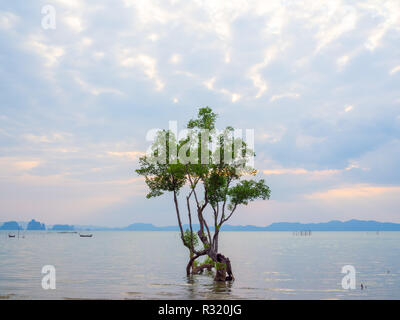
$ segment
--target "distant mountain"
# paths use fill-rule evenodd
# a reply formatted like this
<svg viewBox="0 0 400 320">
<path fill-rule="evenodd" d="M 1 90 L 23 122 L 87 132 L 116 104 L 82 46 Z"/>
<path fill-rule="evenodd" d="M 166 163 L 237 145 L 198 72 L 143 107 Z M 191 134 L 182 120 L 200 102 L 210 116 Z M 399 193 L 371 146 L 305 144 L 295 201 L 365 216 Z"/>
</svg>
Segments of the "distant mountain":
<svg viewBox="0 0 400 320">
<path fill-rule="evenodd" d="M 40 221 L 35 221 L 35 219 L 33 219 L 28 223 L 27 228 L 27 230 L 46 230 L 45 224 L 38 222 Z"/>
<path fill-rule="evenodd" d="M 74 231 L 74 226 L 72 225 L 66 225 L 56 224 L 55 226 L 54 224 L 50 230 L 55 231 Z"/>
<path fill-rule="evenodd" d="M 142 223 L 134 223 L 125 228 L 121 228 L 124 230 L 135 231 L 158 231 L 160 227 L 157 227 L 152 224 Z"/>
<path fill-rule="evenodd" d="M 286 222 L 272 223 L 271 225 L 263 227 L 259 226 L 249 225 L 242 226 L 224 225 L 222 226 L 221 230 L 228 231 L 300 231 L 304 230 L 317 231 L 400 231 L 400 224 L 392 223 L 388 223 L 373 221 L 350 220 L 345 222 L 339 221 L 333 221 L 322 223 L 311 223 L 307 224 Z M 125 228 L 121 228 L 121 230 L 139 231 L 179 231 L 179 227 L 177 226 L 157 227 L 152 224 L 136 223 Z M 195 231 L 199 230 L 199 225 L 192 225 Z M 183 225 L 184 230 L 189 229 L 189 225 Z M 210 229 L 215 230 L 212 226 Z"/>
<path fill-rule="evenodd" d="M 20 230 L 22 229 L 16 221 L 11 221 L 7 222 L 4 222 L 3 225 L 0 226 L 0 230 Z"/>
<path fill-rule="evenodd" d="M 288 223 L 282 222 L 278 223 L 274 223 L 264 229 L 264 230 L 269 231 L 299 231 L 303 230 L 318 231 L 400 231 L 400 224 L 392 223 L 388 223 L 373 221 L 365 221 L 352 219 L 354 220 L 345 221 L 345 222 L 335 220 L 324 223 L 311 223 L 307 224 L 295 223 Z"/>
<path fill-rule="evenodd" d="M 239 225 L 223 225 L 222 230 L 227 231 L 400 231 L 400 224 L 394 223 L 372 221 L 354 220 L 355 219 L 343 222 L 335 220 L 321 223 L 309 223 L 305 224 L 296 222 L 281 222 L 273 223 L 269 226 Z M 50 230 L 65 231 L 81 230 L 102 231 L 179 231 L 179 226 L 163 226 L 159 227 L 149 223 L 135 223 L 125 227 L 118 228 L 112 227 L 104 227 L 89 225 L 53 225 Z M 45 225 L 33 219 L 32 221 L 27 224 L 27 230 L 45 230 Z M 13 221 L 9 221 L 0 226 L 0 230 L 18 230 L 19 223 Z M 199 224 L 194 224 L 192 230 L 199 231 Z M 191 228 L 187 224 L 182 226 L 184 230 Z M 210 231 L 214 231 L 214 227 L 210 227 Z M 21 225 L 19 230 L 22 230 Z"/>
</svg>

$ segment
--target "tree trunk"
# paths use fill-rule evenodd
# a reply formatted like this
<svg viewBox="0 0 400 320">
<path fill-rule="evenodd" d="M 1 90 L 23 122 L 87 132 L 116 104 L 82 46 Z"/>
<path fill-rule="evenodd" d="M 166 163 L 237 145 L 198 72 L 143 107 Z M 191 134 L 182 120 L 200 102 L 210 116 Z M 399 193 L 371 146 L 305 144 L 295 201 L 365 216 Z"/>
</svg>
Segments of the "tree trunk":
<svg viewBox="0 0 400 320">
<path fill-rule="evenodd" d="M 215 281 L 234 281 L 234 276 L 233 276 L 231 264 L 229 258 L 224 256 L 221 254 L 217 254 L 216 259 L 217 257 L 216 270 L 216 274 L 214 280 Z"/>
<path fill-rule="evenodd" d="M 186 268 L 186 272 L 187 276 L 190 276 L 193 263 L 194 260 L 190 259 L 188 263 Z"/>
<path fill-rule="evenodd" d="M 211 271 L 212 265 L 204 265 L 196 267 L 194 264 L 195 260 L 200 257 L 205 255 L 206 253 L 207 252 L 202 252 L 195 255 L 191 253 L 189 261 L 186 267 L 186 272 L 187 276 L 191 276 L 189 275 L 194 274 L 202 273 L 204 269 L 209 269 L 207 270 Z"/>
</svg>

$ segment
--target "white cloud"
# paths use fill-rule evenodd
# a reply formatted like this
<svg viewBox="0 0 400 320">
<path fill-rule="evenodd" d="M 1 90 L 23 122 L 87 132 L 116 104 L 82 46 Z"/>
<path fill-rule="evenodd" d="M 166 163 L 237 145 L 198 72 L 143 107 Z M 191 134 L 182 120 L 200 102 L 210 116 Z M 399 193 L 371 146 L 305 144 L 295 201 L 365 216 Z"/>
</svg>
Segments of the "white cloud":
<svg viewBox="0 0 400 320">
<path fill-rule="evenodd" d="M 204 85 L 210 90 L 214 90 L 214 84 L 216 80 L 216 78 L 214 77 L 210 79 L 203 82 Z"/>
<path fill-rule="evenodd" d="M 352 109 L 353 111 L 353 106 L 351 105 L 347 105 L 349 106 L 346 106 L 344 110 L 346 113 L 351 111 Z"/>
<path fill-rule="evenodd" d="M 279 100 L 285 98 L 299 98 L 300 96 L 300 94 L 296 93 L 292 93 L 288 92 L 290 93 L 284 93 L 279 95 L 275 95 L 270 98 L 270 102 L 275 102 L 273 101 Z"/>
<path fill-rule="evenodd" d="M 241 94 L 233 92 L 229 90 L 224 88 L 220 89 L 215 88 L 214 83 L 215 85 L 216 79 L 216 77 L 212 77 L 212 78 L 205 81 L 203 81 L 203 85 L 207 87 L 209 90 L 224 94 L 225 95 L 229 96 L 230 99 L 233 103 L 237 101 L 241 98 Z"/>
<path fill-rule="evenodd" d="M 165 85 L 158 74 L 157 67 L 156 69 L 157 64 L 157 60 L 148 55 L 144 54 L 138 54 L 133 56 L 128 54 L 122 58 L 120 62 L 121 66 L 126 67 L 137 67 L 141 69 L 148 78 L 152 80 L 155 84 L 157 90 L 162 90 Z M 124 53 L 129 53 L 129 50 Z"/>
<path fill-rule="evenodd" d="M 341 57 L 337 59 L 337 64 L 339 68 L 339 69 L 343 69 L 348 63 L 350 59 L 350 57 L 348 55 L 345 55 L 341 56 Z"/>
<path fill-rule="evenodd" d="M 266 30 L 268 33 L 275 34 L 281 34 L 283 28 L 287 22 L 288 20 L 288 15 L 287 10 L 284 6 L 278 8 L 267 22 Z"/>
<path fill-rule="evenodd" d="M 94 52 L 93 55 L 96 59 L 100 59 L 104 58 L 105 54 L 105 53 L 101 51 L 96 51 L 98 52 Z"/>
<path fill-rule="evenodd" d="M 3 177 L 18 174 L 22 174 L 22 173 L 30 170 L 40 165 L 41 164 L 41 160 L 40 159 L 36 159 L 20 157 L 0 157 L 0 175 Z"/>
<path fill-rule="evenodd" d="M 15 27 L 19 20 L 18 16 L 15 15 L 15 14 L 8 12 L 0 11 L 0 29 L 7 30 L 11 29 Z"/>
<path fill-rule="evenodd" d="M 74 79 L 77 84 L 85 91 L 97 96 L 98 95 L 105 93 L 110 93 L 120 95 L 124 94 L 119 90 L 114 88 L 109 88 L 99 87 L 89 83 L 80 78 L 80 76 L 75 76 Z"/>
<path fill-rule="evenodd" d="M 376 49 L 381 43 L 383 38 L 388 31 L 392 29 L 396 29 L 399 30 L 400 26 L 400 5 L 399 1 L 395 0 L 382 1 L 370 0 L 371 1 L 362 2 L 358 5 L 363 9 L 370 12 L 373 17 L 377 20 L 377 18 L 381 18 L 381 22 L 376 26 L 373 29 L 370 33 L 366 42 L 365 43 L 366 48 L 372 51 Z"/>
<path fill-rule="evenodd" d="M 385 34 L 388 30 L 390 25 L 384 24 L 374 30 L 368 38 L 368 39 L 365 44 L 365 47 L 370 50 L 373 51 L 379 45 L 381 40 Z"/>
<path fill-rule="evenodd" d="M 332 169 L 314 170 L 310 170 L 302 168 L 285 168 L 274 165 L 275 168 L 262 170 L 263 173 L 267 175 L 306 175 L 312 178 L 328 178 L 344 172 L 349 171 L 355 169 L 368 170 L 365 168 L 360 168 L 359 164 L 354 161 L 350 161 L 349 165 L 343 169 Z"/>
<path fill-rule="evenodd" d="M 58 3 L 64 6 L 69 7 L 75 9 L 81 9 L 83 5 L 83 2 L 79 0 L 54 0 Z"/>
<path fill-rule="evenodd" d="M 275 143 L 280 142 L 282 138 L 287 131 L 287 128 L 280 126 L 273 130 L 270 130 L 262 132 L 261 130 L 258 130 L 259 133 L 257 134 L 256 139 L 262 141 L 260 142 Z"/>
<path fill-rule="evenodd" d="M 240 16 L 244 14 L 249 10 L 250 6 L 248 2 L 244 0 L 228 1 L 218 1 L 208 0 L 202 1 L 196 0 L 195 2 L 198 7 L 202 9 L 205 14 L 207 18 L 205 23 L 198 22 L 197 27 L 209 32 L 213 32 L 217 35 L 219 39 L 225 42 L 230 41 L 233 35 L 232 34 L 231 26 L 233 21 L 234 21 Z"/>
<path fill-rule="evenodd" d="M 28 141 L 32 143 L 57 143 L 66 141 L 70 139 L 72 135 L 70 133 L 60 132 L 54 132 L 45 135 L 41 135 L 27 134 L 23 135 L 23 138 Z"/>
<path fill-rule="evenodd" d="M 81 41 L 82 45 L 87 46 L 89 46 L 93 44 L 93 39 L 92 39 L 89 37 L 84 37 Z"/>
<path fill-rule="evenodd" d="M 239 93 L 235 93 L 223 88 L 224 89 L 216 90 L 216 91 L 228 96 L 231 100 L 233 103 L 237 101 L 241 98 L 241 95 Z"/>
<path fill-rule="evenodd" d="M 366 184 L 356 184 L 358 185 L 353 185 L 335 188 L 331 189 L 327 191 L 317 192 L 307 195 L 307 199 L 319 199 L 329 201 L 339 201 L 344 199 L 348 199 L 354 201 L 358 198 L 370 199 L 377 196 L 388 194 L 400 195 L 400 186 L 378 186 Z"/>
<path fill-rule="evenodd" d="M 177 14 L 175 12 L 166 10 L 159 5 L 159 4 L 154 1 L 148 0 L 122 0 L 126 7 L 133 7 L 135 8 L 140 21 L 144 24 L 148 24 L 157 23 L 164 24 L 172 20 L 177 18 Z"/>
<path fill-rule="evenodd" d="M 140 157 L 145 155 L 145 153 L 144 152 L 134 151 L 126 151 L 124 152 L 107 152 L 107 154 L 111 156 L 128 160 L 136 160 Z"/>
<path fill-rule="evenodd" d="M 0 12 L 0 29 L 4 62 L 1 67 L 5 75 L 0 134 L 3 141 L 0 151 L 11 159 L 6 166 L 0 159 L 2 177 L 7 177 L 7 169 L 19 177 L 18 192 L 23 193 L 23 185 L 58 186 L 70 185 L 72 190 L 97 186 L 93 181 L 108 176 L 110 185 L 118 184 L 122 188 L 75 194 L 63 200 L 58 188 L 50 188 L 58 200 L 46 209 L 48 203 L 36 201 L 37 212 L 74 202 L 73 210 L 100 209 L 107 203 L 118 203 L 120 191 L 128 193 L 126 174 L 140 155 L 137 150 L 146 149 L 143 141 L 130 145 L 117 145 L 116 141 L 137 138 L 157 121 L 168 118 L 171 110 L 181 106 L 188 118 L 196 106 L 209 105 L 233 125 L 242 124 L 257 128 L 258 160 L 266 155 L 275 161 L 264 173 L 268 174 L 274 194 L 285 200 L 293 196 L 292 185 L 313 179 L 306 189 L 311 193 L 328 191 L 326 184 L 342 183 L 349 179 L 390 180 L 363 159 L 361 155 L 396 135 L 400 119 L 395 109 L 400 101 L 395 85 L 375 86 L 373 76 L 378 74 L 382 81 L 394 82 L 400 73 L 400 67 L 393 40 L 400 34 L 399 0 L 368 0 L 356 2 L 337 0 L 318 2 L 312 0 L 296 1 L 234 0 L 230 1 L 200 0 L 191 1 L 125 0 L 126 8 L 103 1 L 105 10 L 100 16 L 93 12 L 97 4 L 74 0 L 54 0 L 59 22 L 55 31 L 40 30 L 40 10 L 35 14 L 19 9 L 10 2 L 10 12 Z M 97 206 L 96 200 L 108 194 L 111 198 Z M 373 157 L 391 158 L 385 149 Z M 141 89 L 145 84 L 158 90 L 151 93 Z M 57 131 L 53 128 L 74 132 L 73 137 Z M 100 146 L 91 146 L 100 139 L 108 141 Z M 92 200 L 84 203 L 80 202 L 82 195 Z M 243 110 L 249 111 L 250 117 L 241 117 Z M 297 102 L 282 104 L 284 108 L 277 108 L 278 102 Z M 363 113 L 355 112 L 362 103 Z M 397 179 L 395 170 L 389 179 Z M 360 93 L 359 88 L 373 88 Z M 360 162 L 349 162 L 349 157 Z M 379 49 L 379 53 L 366 52 Z M 10 202 L 9 208 L 17 207 Z"/>
<path fill-rule="evenodd" d="M 271 169 L 263 170 L 262 172 L 266 175 L 304 175 L 325 177 L 334 175 L 341 172 L 342 171 L 337 169 L 319 170 L 307 170 L 303 168 L 282 168 L 278 169 Z"/>
<path fill-rule="evenodd" d="M 266 80 L 264 79 L 260 73 L 262 69 L 263 69 L 270 64 L 273 59 L 275 58 L 279 51 L 278 47 L 276 46 L 272 46 L 266 50 L 264 57 L 264 60 L 260 63 L 254 65 L 250 68 L 249 73 L 249 78 L 253 81 L 253 85 L 258 89 L 258 91 L 255 97 L 258 98 L 262 96 L 265 91 L 267 91 L 268 87 Z"/>
<path fill-rule="evenodd" d="M 225 54 L 225 58 L 224 59 L 225 63 L 230 63 L 231 61 L 231 57 L 230 52 L 226 52 Z"/>
<path fill-rule="evenodd" d="M 241 97 L 241 95 L 236 93 L 232 93 L 232 102 L 234 102 L 238 101 Z"/>
<path fill-rule="evenodd" d="M 391 68 L 390 74 L 392 75 L 400 71 L 400 65 L 398 66 L 397 66 L 392 69 Z"/>
<path fill-rule="evenodd" d="M 159 39 L 159 35 L 154 33 L 153 33 L 149 35 L 148 38 L 150 40 L 154 42 L 158 40 Z"/>
<path fill-rule="evenodd" d="M 181 60 L 181 56 L 178 54 L 173 54 L 170 59 L 169 61 L 173 64 L 176 64 L 180 62 Z"/>
<path fill-rule="evenodd" d="M 35 52 L 42 57 L 45 61 L 45 66 L 50 67 L 54 66 L 58 63 L 60 58 L 65 54 L 64 48 L 60 46 L 51 45 L 47 45 L 44 41 L 41 36 L 31 35 L 26 43 L 29 49 Z"/>
<path fill-rule="evenodd" d="M 353 7 L 347 6 L 341 6 L 337 5 L 339 6 L 334 7 L 331 13 L 328 13 L 327 21 L 321 25 L 319 32 L 316 35 L 318 42 L 316 50 L 317 52 L 332 42 L 340 37 L 344 34 L 354 29 L 356 25 L 357 17 L 356 11 Z"/>
<path fill-rule="evenodd" d="M 82 20 L 79 17 L 75 16 L 67 16 L 64 18 L 64 22 L 74 31 L 78 33 L 82 32 L 84 29 L 82 24 Z"/>
</svg>

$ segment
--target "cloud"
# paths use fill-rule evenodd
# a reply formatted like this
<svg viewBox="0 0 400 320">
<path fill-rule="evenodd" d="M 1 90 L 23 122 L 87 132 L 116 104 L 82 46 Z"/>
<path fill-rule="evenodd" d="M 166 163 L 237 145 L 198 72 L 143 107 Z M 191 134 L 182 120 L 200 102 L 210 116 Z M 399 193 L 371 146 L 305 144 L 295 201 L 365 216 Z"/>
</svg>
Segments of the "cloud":
<svg viewBox="0 0 400 320">
<path fill-rule="evenodd" d="M 267 175 L 281 175 L 285 174 L 296 175 L 310 175 L 323 176 L 332 175 L 341 172 L 341 170 L 333 170 L 335 169 L 327 170 L 314 170 L 312 171 L 301 168 L 285 168 L 287 169 L 283 169 L 263 170 L 262 172 Z"/>
<path fill-rule="evenodd" d="M 134 7 L 137 11 L 138 16 L 140 20 L 143 24 L 158 23 L 164 24 L 175 18 L 176 18 L 176 14 L 172 11 L 168 11 L 164 9 L 153 1 L 139 0 L 123 0 L 124 5 L 129 8 L 130 7 Z"/>
<path fill-rule="evenodd" d="M 28 171 L 40 165 L 41 161 L 38 159 L 24 159 L 20 157 L 19 158 L 11 157 L 1 157 L 0 160 L 1 168 L 1 172 L 3 176 L 9 174 L 14 173 L 12 174 L 19 173 L 20 173 Z"/>
<path fill-rule="evenodd" d="M 352 109 L 353 111 L 353 106 L 351 105 L 347 105 L 349 106 L 346 106 L 344 110 L 346 113 L 351 111 Z"/>
<path fill-rule="evenodd" d="M 105 93 L 109 93 L 119 95 L 123 95 L 123 94 L 120 90 L 112 88 L 105 88 L 96 86 L 88 83 L 80 78 L 79 76 L 75 76 L 75 81 L 83 90 L 88 92 L 96 96 Z"/>
<path fill-rule="evenodd" d="M 136 160 L 140 157 L 145 155 L 145 152 L 133 151 L 130 151 L 126 152 L 108 152 L 107 154 L 111 156 L 120 158 L 124 158 L 128 160 Z"/>
<path fill-rule="evenodd" d="M 170 59 L 170 62 L 174 64 L 176 64 L 180 62 L 181 60 L 181 55 L 177 54 L 173 54 Z"/>
<path fill-rule="evenodd" d="M 317 1 L 253 1 L 237 0 L 226 2 L 209 0 L 186 2 L 182 1 L 124 0 L 111 4 L 105 1 L 56 0 L 57 30 L 42 30 L 37 5 L 26 1 L 24 8 L 12 2 L 0 13 L 1 75 L 2 87 L 0 119 L 1 188 L 8 192 L 2 196 L 8 208 L 0 214 L 0 220 L 15 218 L 29 209 L 42 218 L 53 219 L 57 206 L 64 209 L 58 215 L 67 223 L 72 214 L 75 221 L 102 219 L 115 225 L 126 225 L 139 218 L 174 225 L 174 216 L 168 213 L 168 198 L 151 201 L 140 200 L 146 189 L 142 181 L 133 181 L 137 160 L 148 145 L 145 136 L 150 128 L 167 127 L 170 119 L 182 124 L 194 116 L 198 107 L 209 105 L 219 114 L 218 126 L 231 125 L 236 128 L 255 128 L 257 168 L 272 188 L 273 201 L 254 204 L 238 222 L 264 224 L 283 219 L 326 221 L 332 218 L 375 217 L 379 214 L 382 219 L 395 219 L 396 191 L 388 189 L 381 193 L 372 188 L 386 188 L 399 185 L 399 83 L 398 50 L 396 40 L 400 33 L 399 0 L 353 2 L 347 0 Z M 338 197 L 342 193 L 330 190 L 343 190 L 354 196 L 327 206 L 324 199 Z M 108 214 L 118 207 L 122 215 Z M 364 192 L 376 195 L 367 201 Z M 361 194 L 346 189 L 363 190 Z"/>
<path fill-rule="evenodd" d="M 258 91 L 255 97 L 260 98 L 263 94 L 263 93 L 267 91 L 268 87 L 266 80 L 262 77 L 261 73 L 261 70 L 268 66 L 268 65 L 276 56 L 278 52 L 278 48 L 275 46 L 270 47 L 265 53 L 264 60 L 261 62 L 256 64 L 250 68 L 249 72 L 249 76 L 252 81 L 254 86 L 258 89 Z"/>
<path fill-rule="evenodd" d="M 14 28 L 17 24 L 19 20 L 18 16 L 10 12 L 8 12 L 0 11 L 0 29 L 7 30 Z"/>
<path fill-rule="evenodd" d="M 332 42 L 337 39 L 344 34 L 354 29 L 356 25 L 357 19 L 357 15 L 356 11 L 353 7 L 344 5 L 344 6 L 338 5 L 338 2 L 332 2 L 332 5 L 324 18 L 320 20 L 321 24 L 320 30 L 316 35 L 318 42 L 316 50 L 318 52 Z"/>
<path fill-rule="evenodd" d="M 68 7 L 76 9 L 81 9 L 82 7 L 82 2 L 78 0 L 54 0 L 59 4 Z"/>
<path fill-rule="evenodd" d="M 216 77 L 212 77 L 212 78 L 205 81 L 203 81 L 203 85 L 208 89 L 215 92 L 221 93 L 224 95 L 228 96 L 233 103 L 238 101 L 241 97 L 241 94 L 233 92 L 232 92 L 229 90 L 224 88 L 220 89 L 215 88 Z"/>
<path fill-rule="evenodd" d="M 373 15 L 383 18 L 383 21 L 376 25 L 370 33 L 366 42 L 365 43 L 366 48 L 372 51 L 376 49 L 381 43 L 383 38 L 388 31 L 392 29 L 399 28 L 400 24 L 400 15 L 399 13 L 400 9 L 400 5 L 398 1 L 394 0 L 390 1 L 391 0 L 383 2 L 375 1 L 368 1 L 359 5 L 367 11 L 372 11 Z"/>
<path fill-rule="evenodd" d="M 290 93 L 285 93 L 277 95 L 275 95 L 270 98 L 270 102 L 275 102 L 273 101 L 279 100 L 285 98 L 299 98 L 300 96 L 300 94 L 296 93 L 292 93 L 288 92 Z"/>
<path fill-rule="evenodd" d="M 153 80 L 157 90 L 162 90 L 165 85 L 163 81 L 159 77 L 156 66 L 157 65 L 157 61 L 149 55 L 141 54 L 135 55 L 133 56 L 129 55 L 129 50 L 124 50 L 125 57 L 120 61 L 121 66 L 126 67 L 136 67 L 140 68 L 149 79 Z"/>
<path fill-rule="evenodd" d="M 64 22 L 74 31 L 78 33 L 82 32 L 84 30 L 82 22 L 80 18 L 76 16 L 67 16 L 64 18 Z"/>
<path fill-rule="evenodd" d="M 36 135 L 29 133 L 30 134 L 25 134 L 24 137 L 27 141 L 34 143 L 52 143 L 63 142 L 70 138 L 72 134 L 60 132 L 54 132 L 47 135 Z"/>
<path fill-rule="evenodd" d="M 383 186 L 365 185 L 361 184 L 359 185 L 347 186 L 339 188 L 332 189 L 327 191 L 313 193 L 307 196 L 308 199 L 320 199 L 326 201 L 340 201 L 340 199 L 351 199 L 356 200 L 357 198 L 361 198 L 366 199 L 371 198 L 385 194 L 389 193 L 393 194 L 400 195 L 400 186 Z"/>
<path fill-rule="evenodd" d="M 43 58 L 45 66 L 50 67 L 55 66 L 59 61 L 61 57 L 65 54 L 65 50 L 62 46 L 50 45 L 46 44 L 42 36 L 35 35 L 31 35 L 26 43 L 28 49 L 34 52 Z"/>
<path fill-rule="evenodd" d="M 392 75 L 400 71 L 400 65 L 398 66 L 397 66 L 392 69 L 391 68 L 390 74 Z"/>
<path fill-rule="evenodd" d="M 272 143 L 276 143 L 280 141 L 281 141 L 287 130 L 287 128 L 282 126 L 276 127 L 278 128 L 268 130 L 264 130 L 261 132 L 262 131 L 257 129 L 258 133 L 255 139 L 263 142 Z"/>
<path fill-rule="evenodd" d="M 214 84 L 216 80 L 216 77 L 213 77 L 203 82 L 204 86 L 205 86 L 210 90 L 215 90 L 214 88 Z"/>
<path fill-rule="evenodd" d="M 348 63 L 350 59 L 351 58 L 347 55 L 345 55 L 341 56 L 341 57 L 337 59 L 337 64 L 340 70 L 344 68 Z"/>
</svg>

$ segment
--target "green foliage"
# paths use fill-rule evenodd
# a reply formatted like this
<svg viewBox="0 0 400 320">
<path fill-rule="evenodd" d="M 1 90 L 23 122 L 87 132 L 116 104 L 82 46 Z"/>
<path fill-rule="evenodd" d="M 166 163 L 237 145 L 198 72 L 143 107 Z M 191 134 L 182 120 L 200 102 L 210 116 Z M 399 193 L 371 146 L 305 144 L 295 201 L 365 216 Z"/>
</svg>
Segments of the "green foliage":
<svg viewBox="0 0 400 320">
<path fill-rule="evenodd" d="M 165 192 L 171 192 L 173 191 L 178 192 L 183 187 L 186 182 L 186 172 L 184 167 L 178 163 L 172 163 L 170 155 L 170 147 L 171 143 L 167 143 L 165 139 L 170 139 L 174 141 L 172 134 L 164 130 L 159 132 L 155 141 L 152 147 L 153 151 L 153 157 L 144 156 L 139 159 L 139 169 L 136 170 L 136 173 L 145 177 L 145 181 L 150 190 L 151 191 L 147 194 L 147 198 L 156 197 L 161 195 Z"/>
<path fill-rule="evenodd" d="M 204 261 L 203 261 L 202 265 L 213 265 L 211 266 L 215 267 L 215 263 L 208 255 Z"/>
<path fill-rule="evenodd" d="M 226 264 L 218 262 L 215 262 L 215 268 L 218 270 L 222 270 L 226 268 Z"/>
<path fill-rule="evenodd" d="M 217 115 L 208 107 L 199 109 L 197 118 L 189 121 L 187 127 L 190 131 L 184 139 L 178 141 L 172 132 L 165 130 L 159 131 L 151 148 L 153 154 L 144 156 L 139 159 L 139 167 L 135 172 L 144 177 L 149 190 L 147 198 L 157 197 L 166 192 L 173 192 L 177 194 L 181 191 L 182 187 L 194 181 L 205 191 L 203 199 L 198 199 L 201 206 L 207 202 L 215 209 L 223 202 L 231 212 L 223 216 L 224 219 L 221 224 L 229 218 L 238 205 L 247 205 L 250 201 L 270 199 L 270 190 L 263 180 L 257 181 L 251 179 L 241 180 L 245 176 L 255 175 L 257 171 L 247 165 L 249 158 L 254 156 L 254 151 L 249 149 L 242 139 L 233 137 L 233 127 L 228 127 L 219 135 L 203 135 L 201 130 L 210 130 L 215 133 L 215 126 Z M 192 235 L 197 244 L 198 240 L 196 235 L 185 234 L 185 246 Z M 216 144 L 216 148 L 211 150 L 204 145 L 211 142 Z"/>
<path fill-rule="evenodd" d="M 198 114 L 198 118 L 194 120 L 193 119 L 188 122 L 187 128 L 192 129 L 197 128 L 202 129 L 206 129 L 211 130 L 215 128 L 215 123 L 217 116 L 217 114 L 213 113 L 211 108 L 207 107 L 203 108 L 200 108 Z"/>
<path fill-rule="evenodd" d="M 257 199 L 261 199 L 265 200 L 270 198 L 270 189 L 265 183 L 263 179 L 257 182 L 253 180 L 243 180 L 241 181 L 233 187 L 228 190 L 228 194 L 231 200 L 231 205 L 237 205 L 242 204 L 247 205 L 249 201 L 253 201 Z"/>
<path fill-rule="evenodd" d="M 191 232 L 189 229 L 185 229 L 187 230 L 184 233 L 184 242 L 187 247 L 191 247 L 192 242 L 193 244 L 194 249 L 199 243 L 199 240 L 197 235 L 195 232 Z"/>
</svg>

